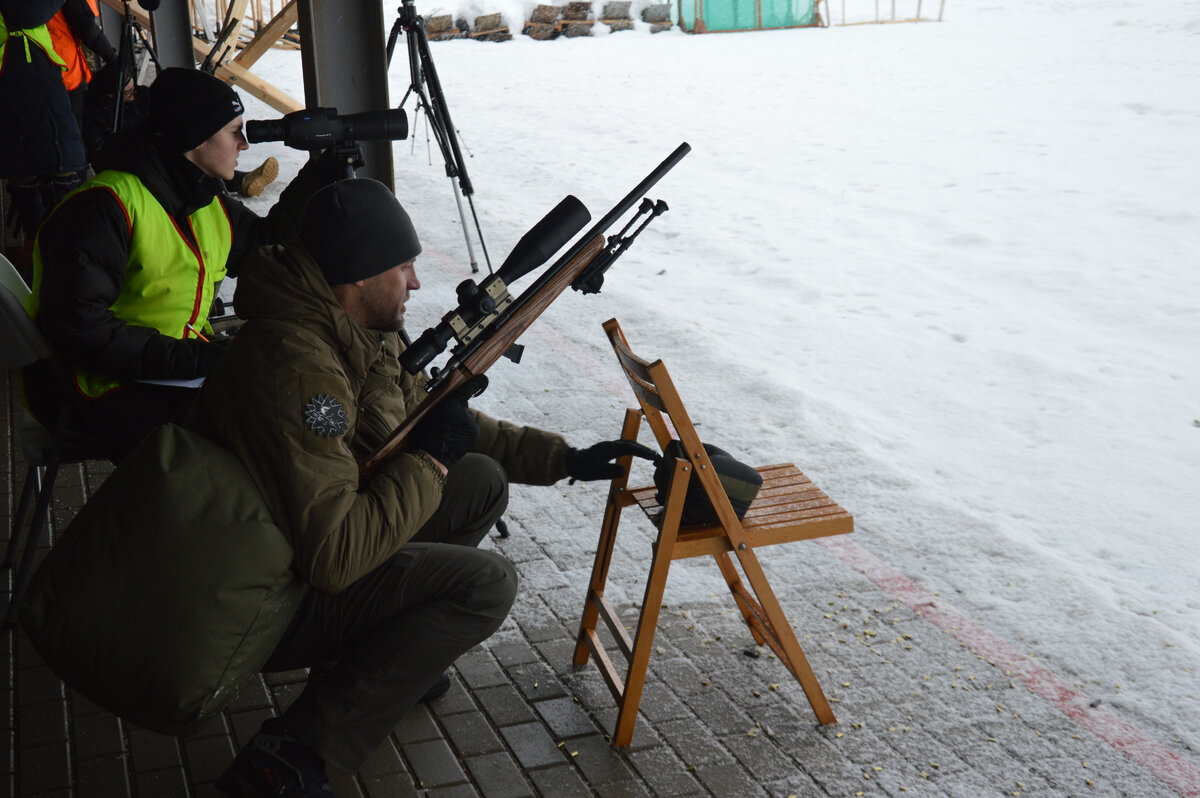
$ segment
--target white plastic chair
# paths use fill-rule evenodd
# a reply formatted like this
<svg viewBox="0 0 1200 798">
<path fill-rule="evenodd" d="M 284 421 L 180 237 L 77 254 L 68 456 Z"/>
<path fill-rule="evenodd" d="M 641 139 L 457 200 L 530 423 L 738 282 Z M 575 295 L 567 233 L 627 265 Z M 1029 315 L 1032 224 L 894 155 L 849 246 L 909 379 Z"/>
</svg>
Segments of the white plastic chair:
<svg viewBox="0 0 1200 798">
<path fill-rule="evenodd" d="M 47 525 L 54 484 L 60 465 L 108 459 L 95 441 L 67 431 L 70 410 L 64 409 L 53 430 L 46 429 L 23 408 L 17 420 L 15 436 L 28 467 L 3 564 L 6 569 L 16 566 L 9 603 L 4 620 L 6 626 L 15 623 L 17 610 L 31 574 L 40 536 Z M 4 342 L 0 355 L 0 365 L 5 370 L 14 370 L 45 359 L 57 377 L 69 384 L 70 378 L 64 366 L 53 357 L 52 348 L 23 307 L 23 301 L 31 292 L 12 263 L 0 253 L 0 341 Z M 23 537 L 25 548 L 18 566 L 17 561 Z M 33 515 L 26 534 L 26 521 L 32 507 Z"/>
</svg>

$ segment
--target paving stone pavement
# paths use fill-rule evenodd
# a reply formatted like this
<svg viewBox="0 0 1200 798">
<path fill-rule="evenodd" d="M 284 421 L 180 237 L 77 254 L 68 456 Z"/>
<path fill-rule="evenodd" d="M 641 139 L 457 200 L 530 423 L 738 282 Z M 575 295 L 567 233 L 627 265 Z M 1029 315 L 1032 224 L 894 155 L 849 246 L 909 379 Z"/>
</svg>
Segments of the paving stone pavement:
<svg viewBox="0 0 1200 798">
<path fill-rule="evenodd" d="M 575 668 L 570 662 L 604 497 L 597 485 L 532 489 L 514 486 L 508 521 L 511 537 L 487 543 L 515 562 L 524 584 L 510 617 L 493 638 L 458 660 L 450 693 L 411 712 L 360 772 L 334 779 L 338 795 L 376 798 L 484 796 L 490 798 L 597 796 L 721 796 L 1146 796 L 1195 795 L 1195 757 L 1148 767 L 1106 743 L 1006 668 L 932 621 L 829 543 L 804 543 L 764 550 L 762 560 L 840 721 L 829 728 L 818 725 L 801 689 L 769 651 L 755 647 L 711 561 L 682 561 L 673 565 L 633 744 L 623 751 L 612 748 L 606 735 L 617 717 L 613 700 L 594 665 Z M 0 769 L 0 796 L 203 797 L 216 795 L 212 783 L 248 736 L 298 692 L 305 673 L 272 674 L 255 681 L 195 736 L 180 740 L 139 729 L 100 709 L 53 676 L 19 630 L 6 629 L 4 647 L 7 678 L 0 698 L 6 743 Z M 608 596 L 633 625 L 652 539 L 649 525 L 627 521 L 619 539 Z M 112 468 L 95 463 L 62 470 L 55 488 L 52 531 L 38 542 L 43 551 Z M 5 494 L 3 525 L 6 538 L 25 470 L 11 437 L 16 392 L 7 376 L 3 393 Z"/>
</svg>

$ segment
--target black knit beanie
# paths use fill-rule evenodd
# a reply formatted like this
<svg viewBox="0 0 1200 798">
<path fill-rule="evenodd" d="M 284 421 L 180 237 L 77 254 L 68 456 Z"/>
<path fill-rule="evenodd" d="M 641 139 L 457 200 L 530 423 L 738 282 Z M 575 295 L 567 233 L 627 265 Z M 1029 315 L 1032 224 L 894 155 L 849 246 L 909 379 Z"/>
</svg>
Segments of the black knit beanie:
<svg viewBox="0 0 1200 798">
<path fill-rule="evenodd" d="M 183 153 L 195 148 L 211 137 L 232 120 L 243 113 L 243 106 L 237 93 L 220 79 L 197 69 L 172 67 L 162 71 L 151 85 L 149 97 L 149 124 L 151 132 L 173 152 Z"/>
<path fill-rule="evenodd" d="M 357 178 L 337 182 L 318 190 L 309 199 L 301 220 L 299 235 L 313 256 L 330 286 L 344 284 L 369 278 L 415 258 L 422 250 L 410 218 L 392 192 L 382 183 L 373 179 Z"/>
</svg>

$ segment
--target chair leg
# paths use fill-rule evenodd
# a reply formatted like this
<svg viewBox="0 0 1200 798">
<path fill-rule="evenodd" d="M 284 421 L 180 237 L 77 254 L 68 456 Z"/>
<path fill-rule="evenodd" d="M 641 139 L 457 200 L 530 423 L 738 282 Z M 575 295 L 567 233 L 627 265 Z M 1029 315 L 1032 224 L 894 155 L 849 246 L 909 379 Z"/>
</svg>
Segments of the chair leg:
<svg viewBox="0 0 1200 798">
<path fill-rule="evenodd" d="M 604 516 L 592 573 L 585 599 L 581 622 L 572 662 L 577 667 L 587 663 L 589 657 L 588 638 L 595 631 L 599 617 L 599 600 L 593 601 L 593 595 L 599 599 L 603 597 L 615 544 L 616 534 L 622 511 L 629 504 L 625 492 L 628 481 L 628 465 L 625 474 L 612 481 Z M 621 438 L 636 441 L 642 415 L 636 411 L 627 410 L 622 429 Z"/>
<path fill-rule="evenodd" d="M 643 692 L 650 657 L 676 538 L 677 525 L 664 525 L 655 544 L 655 549 L 634 639 L 634 643 L 625 682 L 625 689 L 620 704 L 612 744 L 618 748 L 631 744 L 640 699 Z"/>
<path fill-rule="evenodd" d="M 758 645 L 763 645 L 768 642 L 755 623 L 755 617 L 749 608 L 739 599 L 746 589 L 742 584 L 740 575 L 734 567 L 730 558 L 726 552 L 722 552 L 713 556 L 727 584 L 744 619 L 752 634 L 753 638 Z"/>
<path fill-rule="evenodd" d="M 779 644 L 786 655 L 785 663 L 799 681 L 820 723 L 824 725 L 835 724 L 837 720 L 803 651 L 770 585 L 752 548 L 735 551 L 739 561 Z"/>
<path fill-rule="evenodd" d="M 606 508 L 592 573 L 585 599 L 583 612 L 572 662 L 576 667 L 586 664 L 589 658 L 588 638 L 596 629 L 600 611 L 598 599 L 603 597 L 611 561 L 615 547 L 616 534 L 622 510 L 617 501 L 616 489 L 612 488 Z"/>
<path fill-rule="evenodd" d="M 25 532 L 25 523 L 34 498 L 40 488 L 41 478 L 41 471 L 39 466 L 28 466 L 16 515 L 13 521 L 10 539 L 3 564 L 5 568 L 10 568 L 15 565 L 21 542 Z"/>
<path fill-rule="evenodd" d="M 49 510 L 53 495 L 53 489 L 57 474 L 58 464 L 56 460 L 45 468 L 45 473 L 37 492 L 37 499 L 33 517 L 23 553 L 16 572 L 9 603 L 4 620 L 4 626 L 11 626 L 17 622 L 17 612 L 32 573 L 34 562 L 42 531 L 48 527 Z"/>
<path fill-rule="evenodd" d="M 630 745 L 642 693 L 668 574 L 674 553 L 691 466 L 683 460 L 676 460 L 670 483 L 671 487 L 665 503 L 640 613 L 635 632 L 634 644 L 630 655 L 624 690 L 619 702 L 619 710 L 612 743 L 616 748 Z"/>
</svg>

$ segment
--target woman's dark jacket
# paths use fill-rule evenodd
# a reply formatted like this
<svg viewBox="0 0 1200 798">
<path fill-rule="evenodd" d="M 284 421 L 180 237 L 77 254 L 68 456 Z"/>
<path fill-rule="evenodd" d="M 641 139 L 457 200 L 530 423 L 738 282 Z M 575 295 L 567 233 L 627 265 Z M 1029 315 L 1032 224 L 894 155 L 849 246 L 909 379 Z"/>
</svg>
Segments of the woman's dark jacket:
<svg viewBox="0 0 1200 798">
<path fill-rule="evenodd" d="M 7 42 L 0 67 L 0 178 L 68 173 L 83 169 L 87 164 L 80 132 L 62 77 L 62 70 L 39 49 L 31 46 L 27 62 L 23 41 L 14 37 Z M 0 0 L 0 12 L 9 30 L 36 28 L 47 23 L 63 5 L 62 0 Z"/>
</svg>

